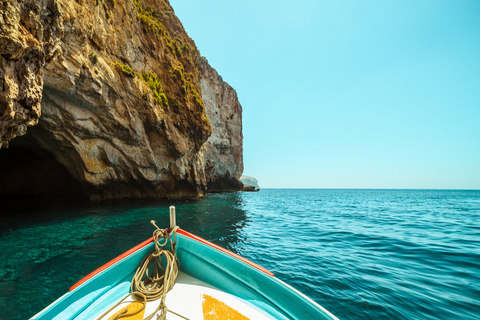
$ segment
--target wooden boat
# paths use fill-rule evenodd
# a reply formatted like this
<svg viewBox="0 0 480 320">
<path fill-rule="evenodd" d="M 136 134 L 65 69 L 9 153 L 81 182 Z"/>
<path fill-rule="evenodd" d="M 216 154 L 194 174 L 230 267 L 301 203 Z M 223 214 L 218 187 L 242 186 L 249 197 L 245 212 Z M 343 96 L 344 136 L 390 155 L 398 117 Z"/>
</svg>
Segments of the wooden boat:
<svg viewBox="0 0 480 320">
<path fill-rule="evenodd" d="M 71 287 L 69 291 L 32 318 L 36 320 L 95 319 L 162 319 L 175 320 L 188 319 L 192 320 L 235 319 L 249 320 L 282 319 L 308 320 L 319 319 L 337 319 L 335 316 L 303 294 L 275 277 L 272 273 L 260 266 L 244 258 L 175 226 L 175 209 L 170 206 L 171 230 L 176 231 L 165 236 L 173 242 L 165 246 L 170 252 L 174 251 L 178 260 L 179 269 L 172 288 L 164 287 L 165 296 L 155 301 L 148 301 L 142 304 L 142 297 L 129 294 L 132 290 L 131 283 L 135 273 L 146 259 L 149 253 L 155 252 L 159 240 L 152 238 L 143 242 L 89 274 Z M 165 265 L 164 276 L 164 280 L 171 276 L 166 274 L 169 267 Z M 165 305 L 163 310 L 158 311 L 160 302 Z M 144 280 L 149 277 L 143 276 Z"/>
</svg>

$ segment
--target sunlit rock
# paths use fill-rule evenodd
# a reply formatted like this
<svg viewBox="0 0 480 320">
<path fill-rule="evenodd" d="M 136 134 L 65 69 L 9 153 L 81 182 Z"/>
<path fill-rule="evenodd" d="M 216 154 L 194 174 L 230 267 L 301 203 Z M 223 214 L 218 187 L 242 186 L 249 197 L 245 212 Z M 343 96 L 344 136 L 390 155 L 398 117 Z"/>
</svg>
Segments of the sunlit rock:
<svg viewBox="0 0 480 320">
<path fill-rule="evenodd" d="M 162 197 L 175 198 L 198 197 L 209 191 L 238 190 L 242 186 L 238 179 L 243 172 L 241 108 L 235 92 L 200 55 L 193 40 L 189 38 L 168 1 L 106 0 L 91 1 L 79 0 L 3 1 L 0 5 L 0 148 L 29 148 L 40 149 L 52 155 L 82 187 L 83 193 L 92 199 Z M 2 162 L 3 171 L 11 170 L 8 163 Z"/>
</svg>

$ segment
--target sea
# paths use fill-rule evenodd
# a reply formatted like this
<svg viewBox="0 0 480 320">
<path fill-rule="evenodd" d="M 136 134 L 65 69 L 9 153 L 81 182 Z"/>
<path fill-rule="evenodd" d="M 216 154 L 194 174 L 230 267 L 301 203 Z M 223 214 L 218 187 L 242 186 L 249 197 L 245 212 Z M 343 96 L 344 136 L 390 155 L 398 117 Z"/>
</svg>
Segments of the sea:
<svg viewBox="0 0 480 320">
<path fill-rule="evenodd" d="M 273 272 L 275 276 L 307 295 L 341 319 L 446 319 L 480 320 L 480 190 L 395 190 L 263 189 L 258 192 L 211 194 L 201 200 L 143 200 L 94 203 L 62 199 L 43 199 L 5 198 L 0 200 L 0 319 L 28 319 L 65 293 L 76 282 L 95 269 L 151 236 L 153 229 L 150 220 L 155 220 L 159 226 L 168 227 L 169 205 L 176 205 L 178 226 L 245 257 Z"/>
</svg>

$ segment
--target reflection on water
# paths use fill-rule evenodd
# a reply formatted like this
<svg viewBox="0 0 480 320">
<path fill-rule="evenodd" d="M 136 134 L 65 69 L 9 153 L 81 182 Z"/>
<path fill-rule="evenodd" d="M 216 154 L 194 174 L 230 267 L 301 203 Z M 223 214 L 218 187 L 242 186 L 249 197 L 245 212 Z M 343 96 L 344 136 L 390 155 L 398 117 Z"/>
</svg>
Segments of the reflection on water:
<svg viewBox="0 0 480 320">
<path fill-rule="evenodd" d="M 214 194 L 203 200 L 192 202 L 180 203 L 176 205 L 177 211 L 177 223 L 184 229 L 230 250 L 236 248 L 236 243 L 245 241 L 245 237 L 242 235 L 242 231 L 249 222 L 246 211 L 243 208 L 243 201 L 241 193 L 228 193 L 226 194 Z"/>
</svg>

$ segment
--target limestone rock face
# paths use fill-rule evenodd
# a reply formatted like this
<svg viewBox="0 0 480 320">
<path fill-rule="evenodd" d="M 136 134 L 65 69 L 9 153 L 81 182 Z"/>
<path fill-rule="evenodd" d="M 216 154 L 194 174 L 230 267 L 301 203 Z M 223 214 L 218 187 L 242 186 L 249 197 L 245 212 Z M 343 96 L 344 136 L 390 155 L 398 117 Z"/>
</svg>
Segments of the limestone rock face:
<svg viewBox="0 0 480 320">
<path fill-rule="evenodd" d="M 212 125 L 213 131 L 206 144 L 205 160 L 205 168 L 207 177 L 208 191 L 240 190 L 243 186 L 239 180 L 243 170 L 243 145 L 242 122 L 242 108 L 238 100 L 236 92 L 232 87 L 223 81 L 221 76 L 209 65 L 205 57 L 200 58 L 201 74 L 200 85 L 204 103 L 208 118 Z"/>
<path fill-rule="evenodd" d="M 0 6 L 0 147 L 8 147 L 9 141 L 15 137 L 25 134 L 27 126 L 37 125 L 41 110 L 43 79 L 43 66 L 45 62 L 46 52 L 50 49 L 39 39 L 31 34 L 27 29 L 33 24 L 39 23 L 35 18 L 24 14 L 20 5 L 14 1 L 1 1 Z M 57 34 L 53 31 L 50 38 L 55 39 Z M 25 21 L 21 22 L 22 15 Z"/>
<path fill-rule="evenodd" d="M 201 196 L 207 192 L 239 188 L 239 178 L 243 170 L 241 110 L 236 93 L 199 54 L 194 42 L 188 36 L 167 0 L 36 0 L 10 1 L 0 2 L 0 147 L 30 148 L 51 154 L 82 187 L 85 194 L 93 199 L 159 197 L 180 198 Z"/>
</svg>

